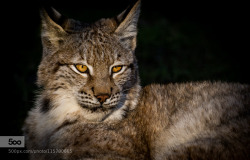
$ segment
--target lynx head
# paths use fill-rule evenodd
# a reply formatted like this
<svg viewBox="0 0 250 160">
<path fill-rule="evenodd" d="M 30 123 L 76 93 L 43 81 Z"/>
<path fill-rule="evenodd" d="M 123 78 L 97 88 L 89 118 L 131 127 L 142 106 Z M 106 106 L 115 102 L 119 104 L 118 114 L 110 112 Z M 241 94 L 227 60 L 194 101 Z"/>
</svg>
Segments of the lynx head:
<svg viewBox="0 0 250 160">
<path fill-rule="evenodd" d="M 126 114 L 126 111 L 134 109 L 137 103 L 140 90 L 137 62 L 134 53 L 136 46 L 137 25 L 140 9 L 140 0 L 135 5 L 129 8 L 114 18 L 102 19 L 92 24 L 87 24 L 71 19 L 67 18 L 52 8 L 41 10 L 42 24 L 42 32 L 43 56 L 39 67 L 37 84 L 43 88 L 41 112 L 47 112 L 53 108 L 60 107 L 77 105 L 86 114 L 85 118 L 94 121 L 99 121 L 107 119 L 119 119 Z"/>
</svg>

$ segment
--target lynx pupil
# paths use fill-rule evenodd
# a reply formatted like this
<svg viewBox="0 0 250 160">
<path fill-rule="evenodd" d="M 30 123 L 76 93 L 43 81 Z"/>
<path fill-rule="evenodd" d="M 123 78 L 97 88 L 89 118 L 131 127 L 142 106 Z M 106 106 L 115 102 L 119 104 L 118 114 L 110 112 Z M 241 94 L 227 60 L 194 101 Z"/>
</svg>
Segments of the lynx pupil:
<svg viewBox="0 0 250 160">
<path fill-rule="evenodd" d="M 78 65 L 75 65 L 76 68 L 79 72 L 84 73 L 88 70 L 86 69 L 88 69 L 86 65 L 76 64 Z"/>
</svg>

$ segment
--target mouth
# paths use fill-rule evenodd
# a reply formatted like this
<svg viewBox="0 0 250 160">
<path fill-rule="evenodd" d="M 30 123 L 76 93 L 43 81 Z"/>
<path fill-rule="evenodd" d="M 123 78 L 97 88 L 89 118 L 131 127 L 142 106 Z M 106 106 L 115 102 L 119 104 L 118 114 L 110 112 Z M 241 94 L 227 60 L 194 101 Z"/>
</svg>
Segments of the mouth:
<svg viewBox="0 0 250 160">
<path fill-rule="evenodd" d="M 106 112 L 110 110 L 112 110 L 116 107 L 115 106 L 107 107 L 105 107 L 102 105 L 94 107 L 91 107 L 83 105 L 81 106 L 86 109 L 91 111 L 92 113 L 95 112 Z"/>
</svg>

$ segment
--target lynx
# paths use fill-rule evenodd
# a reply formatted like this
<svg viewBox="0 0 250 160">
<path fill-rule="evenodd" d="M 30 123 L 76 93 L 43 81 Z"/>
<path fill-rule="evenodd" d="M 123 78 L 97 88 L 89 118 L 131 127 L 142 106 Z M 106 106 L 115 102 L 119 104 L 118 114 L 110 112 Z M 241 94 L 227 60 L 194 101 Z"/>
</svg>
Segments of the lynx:
<svg viewBox="0 0 250 160">
<path fill-rule="evenodd" d="M 87 24 L 67 18 L 51 7 L 41 10 L 42 24 L 42 31 L 41 35 L 43 47 L 43 56 L 37 72 L 38 79 L 37 84 L 41 88 L 37 96 L 35 106 L 28 114 L 23 130 L 26 140 L 27 149 L 39 150 L 44 152 L 30 154 L 30 159 L 35 160 L 66 159 L 64 160 L 98 159 L 102 160 L 109 159 L 154 160 L 177 159 L 225 159 L 250 159 L 250 87 L 239 83 L 205 82 L 176 83 L 164 85 L 153 84 L 142 88 L 140 84 L 137 61 L 135 55 L 137 26 L 140 10 L 140 0 L 114 18 L 102 19 L 92 24 Z"/>
</svg>

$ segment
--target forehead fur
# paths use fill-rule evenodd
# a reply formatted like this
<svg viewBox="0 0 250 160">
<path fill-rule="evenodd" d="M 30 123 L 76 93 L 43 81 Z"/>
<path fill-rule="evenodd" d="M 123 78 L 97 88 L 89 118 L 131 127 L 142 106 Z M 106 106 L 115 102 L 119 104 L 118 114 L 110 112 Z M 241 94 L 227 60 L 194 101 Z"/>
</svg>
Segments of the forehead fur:
<svg viewBox="0 0 250 160">
<path fill-rule="evenodd" d="M 117 36 L 111 32 L 108 32 L 107 26 L 96 26 L 87 28 L 86 28 L 80 32 L 68 35 L 63 41 L 60 48 L 57 52 L 58 56 L 61 59 L 65 61 L 67 59 L 76 62 L 64 62 L 67 63 L 81 63 L 78 61 L 84 60 L 88 62 L 88 64 L 97 64 L 105 61 L 110 63 L 110 65 L 116 61 L 132 61 L 133 56 L 131 56 L 132 52 L 129 50 L 123 47 L 119 40 Z M 106 20 L 102 20 L 102 22 Z"/>
</svg>

